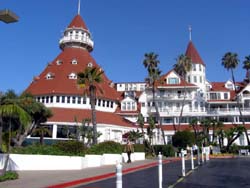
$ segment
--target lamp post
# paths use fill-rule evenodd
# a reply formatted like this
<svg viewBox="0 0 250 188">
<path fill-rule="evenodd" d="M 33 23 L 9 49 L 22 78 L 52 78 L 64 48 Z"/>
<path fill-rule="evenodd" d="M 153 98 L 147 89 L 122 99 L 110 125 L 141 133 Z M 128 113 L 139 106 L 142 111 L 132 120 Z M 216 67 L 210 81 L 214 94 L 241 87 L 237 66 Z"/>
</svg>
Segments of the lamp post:
<svg viewBox="0 0 250 188">
<path fill-rule="evenodd" d="M 8 24 L 9 23 L 17 22 L 19 19 L 19 17 L 14 13 L 8 9 L 3 9 L 5 10 L 0 10 L 0 21 L 2 21 Z"/>
</svg>

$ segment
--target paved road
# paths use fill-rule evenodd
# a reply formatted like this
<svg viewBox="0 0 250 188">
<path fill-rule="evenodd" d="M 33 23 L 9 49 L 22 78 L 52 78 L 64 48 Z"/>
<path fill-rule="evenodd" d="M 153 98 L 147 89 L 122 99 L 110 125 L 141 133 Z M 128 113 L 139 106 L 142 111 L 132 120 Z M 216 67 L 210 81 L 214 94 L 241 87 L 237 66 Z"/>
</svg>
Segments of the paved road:
<svg viewBox="0 0 250 188">
<path fill-rule="evenodd" d="M 158 167 L 153 167 L 127 174 L 123 175 L 123 187 L 126 188 L 157 188 L 158 186 Z M 164 187 L 168 187 L 170 185 L 174 184 L 181 176 L 181 161 L 176 161 L 178 162 L 174 162 L 168 163 L 163 165 L 163 183 Z M 116 178 L 111 178 L 105 180 L 85 185 L 79 186 L 76 187 L 78 188 L 116 188 Z M 187 171 L 190 170 L 190 163 L 191 162 L 187 161 Z"/>
<path fill-rule="evenodd" d="M 208 162 L 202 166 L 200 166 L 187 176 L 184 178 L 181 177 L 181 162 L 179 161 L 163 165 L 163 188 L 224 188 L 250 188 L 250 158 L 235 158 L 233 159 L 213 159 Z M 123 188 L 158 188 L 158 167 L 153 167 L 147 169 L 127 174 L 123 176 Z M 109 179 L 93 183 L 87 185 L 77 186 L 77 188 L 116 188 L 116 179 L 114 178 Z M 191 170 L 190 169 L 190 162 L 186 160 L 187 171 Z"/>
<path fill-rule="evenodd" d="M 226 159 L 216 159 L 212 160 L 206 165 L 200 167 L 191 174 L 181 182 L 176 185 L 175 188 L 250 188 L 250 160 L 249 156 L 244 158 Z"/>
</svg>

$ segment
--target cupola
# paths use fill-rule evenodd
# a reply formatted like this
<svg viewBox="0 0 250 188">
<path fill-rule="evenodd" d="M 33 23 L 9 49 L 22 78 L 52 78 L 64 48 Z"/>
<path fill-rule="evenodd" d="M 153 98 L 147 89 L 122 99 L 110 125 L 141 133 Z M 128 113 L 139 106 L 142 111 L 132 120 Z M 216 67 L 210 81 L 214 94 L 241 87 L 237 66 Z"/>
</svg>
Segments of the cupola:
<svg viewBox="0 0 250 188">
<path fill-rule="evenodd" d="M 90 53 L 93 49 L 94 43 L 91 37 L 90 31 L 88 29 L 85 23 L 80 15 L 79 14 L 75 16 L 72 21 L 69 25 L 64 32 L 63 36 L 59 42 L 60 46 L 61 49 L 63 50 L 67 47 L 82 48 L 88 50 Z"/>
</svg>

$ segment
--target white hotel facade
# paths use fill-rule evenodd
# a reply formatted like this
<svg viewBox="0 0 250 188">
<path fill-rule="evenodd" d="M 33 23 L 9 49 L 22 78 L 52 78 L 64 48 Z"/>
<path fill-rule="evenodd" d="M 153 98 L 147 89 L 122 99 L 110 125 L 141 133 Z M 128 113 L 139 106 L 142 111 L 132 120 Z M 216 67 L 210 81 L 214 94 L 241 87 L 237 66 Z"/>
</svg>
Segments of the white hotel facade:
<svg viewBox="0 0 250 188">
<path fill-rule="evenodd" d="M 234 87 L 237 87 L 237 94 L 239 97 L 242 111 L 248 132 L 250 135 L 250 85 L 248 81 L 237 82 L 236 86 L 231 81 L 223 82 L 209 82 L 206 77 L 206 66 L 195 47 L 190 39 L 185 55 L 191 58 L 193 63 L 193 67 L 184 80 L 173 70 L 172 70 L 161 76 L 161 82 L 157 85 L 156 99 L 159 109 L 159 117 L 161 118 L 166 140 L 171 143 L 171 138 L 175 131 L 174 126 L 179 124 L 179 119 L 185 87 L 187 91 L 183 112 L 183 116 L 180 128 L 182 130 L 189 128 L 189 121 L 194 118 L 203 119 L 208 117 L 223 121 L 226 127 L 230 127 L 234 124 L 242 124 L 239 116 L 239 112 L 236 106 L 236 96 L 234 92 Z M 83 119 L 91 118 L 91 112 L 89 96 L 83 96 L 83 91 L 77 87 L 77 73 L 84 70 L 88 66 L 94 66 L 103 69 L 95 61 L 90 53 L 94 48 L 94 42 L 91 37 L 91 34 L 81 16 L 79 14 L 74 17 L 72 21 L 66 29 L 58 45 L 62 51 L 56 58 L 49 63 L 39 76 L 36 76 L 26 90 L 34 95 L 39 102 L 43 103 L 52 110 L 53 115 L 45 124 L 51 129 L 52 135 L 49 139 L 67 139 L 64 131 L 66 126 L 71 133 L 76 133 L 76 127 L 80 125 Z M 138 114 L 142 112 L 147 126 L 147 118 L 152 114 L 153 116 L 156 112 L 153 102 L 152 92 L 145 82 L 117 83 L 112 83 L 104 73 L 103 81 L 99 86 L 103 92 L 97 92 L 96 110 L 97 112 L 97 124 L 98 130 L 101 134 L 97 141 L 113 140 L 118 142 L 122 142 L 122 135 L 131 130 L 137 130 L 138 127 L 136 123 Z M 235 143 L 242 145 L 247 144 L 245 135 L 242 135 Z M 160 144 L 164 142 L 155 129 L 155 137 L 154 142 Z"/>
</svg>

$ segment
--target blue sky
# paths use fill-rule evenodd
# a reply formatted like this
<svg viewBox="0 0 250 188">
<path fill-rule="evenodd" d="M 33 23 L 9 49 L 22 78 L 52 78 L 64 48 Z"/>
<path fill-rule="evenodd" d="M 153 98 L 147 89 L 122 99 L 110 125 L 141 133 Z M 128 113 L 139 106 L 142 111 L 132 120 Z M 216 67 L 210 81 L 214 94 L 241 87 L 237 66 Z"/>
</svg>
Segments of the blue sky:
<svg viewBox="0 0 250 188">
<path fill-rule="evenodd" d="M 108 77 L 115 82 L 130 82 L 143 81 L 146 76 L 146 71 L 142 64 L 145 52 L 156 52 L 159 56 L 160 68 L 164 74 L 172 68 L 177 56 L 185 52 L 189 40 L 188 25 L 192 25 L 192 40 L 206 65 L 207 69 L 207 80 L 212 81 L 227 81 L 231 76 L 221 65 L 221 59 L 224 54 L 229 51 L 238 53 L 241 62 L 236 71 L 236 80 L 241 81 L 245 76 L 245 72 L 242 68 L 242 62 L 245 56 L 250 55 L 250 1 L 244 0 L 149 0 L 81 0 L 81 15 L 92 34 L 95 44 L 92 54 L 98 64 L 103 67 Z M 0 84 L 0 92 L 11 88 L 20 93 L 27 87 L 35 76 L 39 75 L 49 62 L 53 61 L 60 52 L 58 43 L 62 33 L 77 13 L 78 0 L 0 0 L 0 9 L 9 8 L 20 17 L 20 22 L 12 24 L 6 24 L 0 21 L 0 61 L 1 65 Z"/>
</svg>

